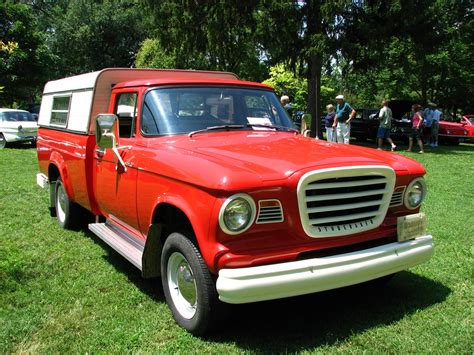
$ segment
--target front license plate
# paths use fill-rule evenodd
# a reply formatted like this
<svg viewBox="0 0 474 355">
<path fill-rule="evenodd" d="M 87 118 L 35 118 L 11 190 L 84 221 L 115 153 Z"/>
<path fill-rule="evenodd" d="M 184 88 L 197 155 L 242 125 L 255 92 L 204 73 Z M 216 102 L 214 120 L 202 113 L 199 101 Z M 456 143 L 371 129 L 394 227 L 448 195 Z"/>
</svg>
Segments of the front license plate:
<svg viewBox="0 0 474 355">
<path fill-rule="evenodd" d="M 399 242 L 406 241 L 418 237 L 422 236 L 426 234 L 426 217 L 424 213 L 415 214 L 402 217 L 398 217 L 397 222 L 397 237 Z"/>
</svg>

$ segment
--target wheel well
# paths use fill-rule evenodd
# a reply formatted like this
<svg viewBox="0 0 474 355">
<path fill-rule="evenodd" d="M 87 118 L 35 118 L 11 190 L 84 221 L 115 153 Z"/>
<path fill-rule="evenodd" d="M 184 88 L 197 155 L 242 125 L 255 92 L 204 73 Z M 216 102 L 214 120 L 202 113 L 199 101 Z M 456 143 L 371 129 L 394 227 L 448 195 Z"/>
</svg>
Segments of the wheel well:
<svg viewBox="0 0 474 355">
<path fill-rule="evenodd" d="M 191 232 L 194 239 L 192 242 L 196 242 L 191 222 L 190 221 L 184 212 L 175 206 L 170 204 L 164 203 L 158 206 L 155 211 L 152 221 L 153 224 L 159 224 L 163 226 L 162 233 L 161 231 L 160 239 L 163 245 L 166 239 L 171 232 L 176 231 L 186 231 Z"/>
<path fill-rule="evenodd" d="M 50 164 L 48 170 L 48 174 L 49 182 L 51 182 L 55 181 L 60 177 L 60 173 L 58 168 L 53 164 Z"/>
<path fill-rule="evenodd" d="M 164 244 L 168 236 L 173 232 L 181 232 L 186 231 L 192 243 L 199 249 L 199 246 L 195 237 L 191 223 L 185 213 L 175 206 L 165 203 L 158 205 L 154 212 L 150 228 L 148 234 L 142 258 L 142 276 L 145 278 L 155 277 L 160 276 L 161 254 Z"/>
</svg>

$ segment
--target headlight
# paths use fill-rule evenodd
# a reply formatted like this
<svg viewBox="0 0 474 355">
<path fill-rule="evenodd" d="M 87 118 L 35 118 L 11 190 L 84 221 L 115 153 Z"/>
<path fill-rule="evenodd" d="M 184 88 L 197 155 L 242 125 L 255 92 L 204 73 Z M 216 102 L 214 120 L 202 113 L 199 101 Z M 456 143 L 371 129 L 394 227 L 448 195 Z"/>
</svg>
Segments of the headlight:
<svg viewBox="0 0 474 355">
<path fill-rule="evenodd" d="M 427 190 L 426 188 L 426 184 L 423 178 L 416 178 L 409 184 L 405 192 L 404 201 L 405 206 L 409 209 L 415 209 L 419 207 L 423 201 L 426 195 Z"/>
<path fill-rule="evenodd" d="M 221 228 L 225 233 L 233 235 L 241 233 L 247 230 L 252 224 L 255 218 L 256 212 L 256 206 L 254 201 L 248 194 L 237 194 L 228 198 L 224 203 L 221 208 L 219 216 L 219 224 Z"/>
</svg>

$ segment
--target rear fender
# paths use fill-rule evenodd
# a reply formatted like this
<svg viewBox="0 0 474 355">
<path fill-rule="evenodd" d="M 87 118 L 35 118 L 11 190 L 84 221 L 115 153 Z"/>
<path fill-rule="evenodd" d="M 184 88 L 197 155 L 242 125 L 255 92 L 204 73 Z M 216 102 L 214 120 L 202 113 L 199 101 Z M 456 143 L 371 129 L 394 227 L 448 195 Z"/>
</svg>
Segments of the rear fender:
<svg viewBox="0 0 474 355">
<path fill-rule="evenodd" d="M 58 170 L 64 187 L 68 195 L 71 200 L 75 201 L 74 192 L 69 178 L 69 174 L 67 166 L 61 154 L 55 151 L 51 155 L 49 160 L 51 165 L 52 163 Z M 51 185 L 53 189 L 55 187 L 55 183 Z M 49 176 L 50 183 L 54 183 L 53 182 Z"/>
</svg>

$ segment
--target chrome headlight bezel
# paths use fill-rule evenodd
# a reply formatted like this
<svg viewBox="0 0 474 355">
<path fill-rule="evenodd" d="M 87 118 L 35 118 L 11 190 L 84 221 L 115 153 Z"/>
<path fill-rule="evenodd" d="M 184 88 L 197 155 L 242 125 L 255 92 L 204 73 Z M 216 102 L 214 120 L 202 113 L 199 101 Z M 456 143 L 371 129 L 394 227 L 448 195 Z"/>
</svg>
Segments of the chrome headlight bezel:
<svg viewBox="0 0 474 355">
<path fill-rule="evenodd" d="M 219 214 L 219 225 L 222 230 L 227 234 L 231 235 L 235 235 L 240 234 L 246 231 L 251 227 L 255 220 L 256 216 L 256 205 L 252 197 L 247 194 L 242 193 L 238 193 L 227 198 L 221 207 Z M 228 207 L 237 200 L 244 201 L 248 204 L 249 209 L 249 217 L 246 222 L 243 226 L 237 229 L 233 229 L 226 224 L 225 219 L 225 215 L 228 211 Z"/>
<path fill-rule="evenodd" d="M 411 181 L 405 190 L 404 197 L 404 203 L 405 207 L 411 210 L 418 209 L 416 208 L 420 207 L 426 197 L 427 191 L 426 183 L 424 179 L 425 178 L 419 177 Z M 417 186 L 421 188 L 421 197 L 419 201 L 416 205 L 412 205 L 410 202 L 410 193 L 414 191 L 414 190 Z"/>
</svg>

